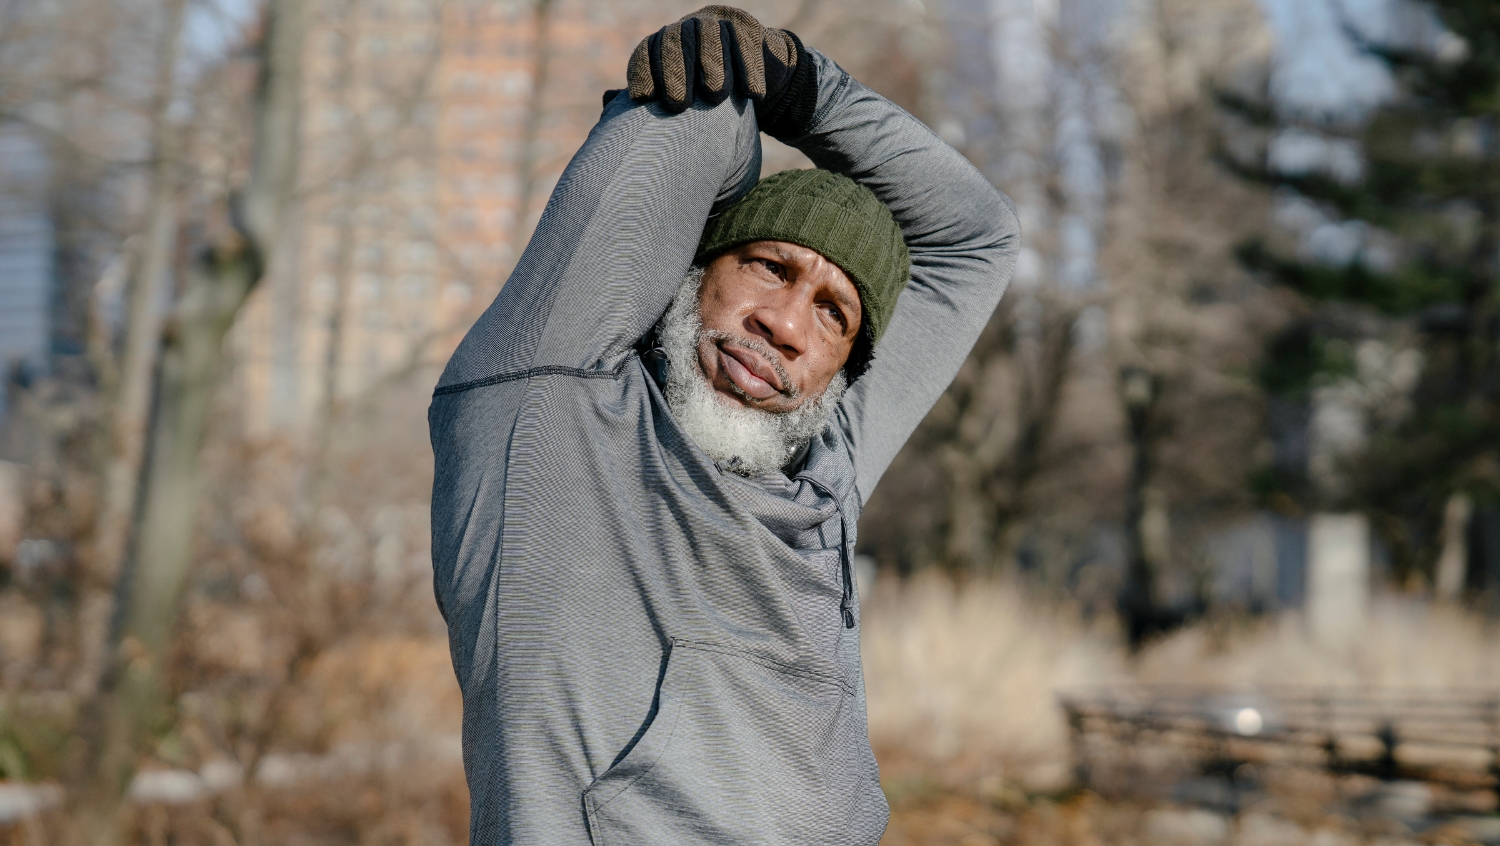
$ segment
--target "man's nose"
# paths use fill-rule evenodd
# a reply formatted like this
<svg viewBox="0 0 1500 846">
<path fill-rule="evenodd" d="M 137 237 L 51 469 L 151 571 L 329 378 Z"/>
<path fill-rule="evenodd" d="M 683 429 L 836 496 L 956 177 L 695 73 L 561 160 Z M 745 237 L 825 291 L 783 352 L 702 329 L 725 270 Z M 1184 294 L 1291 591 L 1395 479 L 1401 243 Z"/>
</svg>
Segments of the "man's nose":
<svg viewBox="0 0 1500 846">
<path fill-rule="evenodd" d="M 760 301 L 747 317 L 748 329 L 768 342 L 788 359 L 795 359 L 805 351 L 807 344 L 807 333 L 810 317 L 808 304 L 793 289 L 773 292 L 767 292 L 767 296 Z"/>
</svg>

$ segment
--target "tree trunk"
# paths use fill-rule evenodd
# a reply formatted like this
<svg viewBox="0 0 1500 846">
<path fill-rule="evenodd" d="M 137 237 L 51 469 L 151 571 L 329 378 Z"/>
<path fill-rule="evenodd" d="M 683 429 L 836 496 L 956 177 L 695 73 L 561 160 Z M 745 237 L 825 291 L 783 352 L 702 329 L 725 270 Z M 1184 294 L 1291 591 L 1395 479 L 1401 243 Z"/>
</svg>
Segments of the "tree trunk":
<svg viewBox="0 0 1500 846">
<path fill-rule="evenodd" d="M 333 432 L 341 411 L 341 390 L 354 270 L 354 255 L 357 232 L 357 213 L 362 193 L 360 188 L 369 157 L 366 149 L 351 149 L 340 179 L 336 181 L 334 206 L 337 210 L 338 229 L 335 244 L 333 297 L 326 320 L 326 338 L 319 405 L 312 419 L 313 433 L 307 508 L 303 525 L 303 548 L 310 548 L 315 538 L 318 512 L 326 498 L 332 469 L 330 456 Z M 344 31 L 340 41 L 335 87 L 338 106 L 349 122 L 357 119 L 354 56 L 360 11 L 358 0 L 349 0 L 342 11 Z M 361 148 L 367 145 L 365 137 L 347 142 Z"/>
<path fill-rule="evenodd" d="M 161 341 L 162 310 L 168 289 L 177 225 L 177 131 L 168 113 L 172 101 L 186 0 L 167 0 L 151 104 L 151 172 L 146 225 L 133 258 L 121 363 L 112 393 L 112 418 L 109 422 L 107 456 L 102 481 L 102 506 L 97 520 L 81 604 L 87 612 L 107 602 L 108 587 L 116 580 L 129 539 L 150 410 L 153 377 Z M 102 666 L 84 666 L 78 684 L 84 693 L 93 693 Z M 98 646 L 103 632 L 87 632 L 84 639 Z M 85 620 L 104 618 L 107 614 L 84 613 Z"/>
<path fill-rule="evenodd" d="M 87 707 L 82 726 L 88 755 L 73 819 L 83 842 L 107 846 L 121 842 L 121 805 L 137 764 L 174 720 L 173 704 L 165 673 L 171 637 L 190 570 L 194 520 L 197 510 L 199 452 L 206 436 L 212 398 L 221 374 L 224 340 L 246 298 L 261 276 L 283 227 L 295 183 L 302 44 L 306 33 L 301 0 L 272 0 L 255 119 L 253 158 L 248 184 L 231 202 L 228 217 L 233 221 L 198 258 L 182 269 L 183 289 L 166 334 L 166 343 L 157 368 L 146 458 L 142 465 L 132 544 L 116 587 L 116 612 L 106 659 L 109 663 L 99 693 Z"/>
<path fill-rule="evenodd" d="M 1014 561 L 1022 522 L 1034 506 L 1031 494 L 1033 483 L 1046 469 L 1043 453 L 1055 429 L 1069 375 L 1075 346 L 1073 327 L 1080 311 L 1069 303 L 1037 297 L 1031 301 L 1038 307 L 1030 318 L 1036 335 L 1017 339 L 1013 352 L 1020 374 L 1021 386 L 1016 400 L 1018 432 L 1006 458 L 991 474 L 984 489 L 992 514 L 994 563 Z M 1022 336 L 1024 327 L 1018 327 L 1017 334 Z"/>
<path fill-rule="evenodd" d="M 98 700 L 93 773 L 85 814 L 93 818 L 88 840 L 96 844 L 118 843 L 117 810 L 140 757 L 153 747 L 157 738 L 171 727 L 173 710 L 164 670 L 181 597 L 188 576 L 198 489 L 198 456 L 206 434 L 209 412 L 222 361 L 224 338 L 260 273 L 259 262 L 251 249 L 235 254 L 210 256 L 188 271 L 185 289 L 173 319 L 160 363 L 134 540 L 117 592 L 116 626 L 111 639 L 112 662 Z"/>
</svg>

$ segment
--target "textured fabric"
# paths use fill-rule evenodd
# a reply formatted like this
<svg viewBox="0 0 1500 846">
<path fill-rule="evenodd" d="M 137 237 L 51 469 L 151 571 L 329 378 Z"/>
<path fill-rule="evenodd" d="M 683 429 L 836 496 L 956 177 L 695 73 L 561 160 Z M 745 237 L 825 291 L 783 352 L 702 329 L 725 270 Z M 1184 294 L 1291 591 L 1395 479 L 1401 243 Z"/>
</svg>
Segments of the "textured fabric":
<svg viewBox="0 0 1500 846">
<path fill-rule="evenodd" d="M 782 171 L 761 181 L 747 196 L 707 223 L 696 259 L 701 264 L 725 250 L 757 240 L 776 240 L 799 244 L 816 251 L 843 269 L 857 287 L 864 312 L 862 325 L 872 352 L 895 310 L 897 299 L 910 274 L 910 259 L 900 229 L 887 208 L 870 190 L 844 176 L 820 169 Z"/>
<path fill-rule="evenodd" d="M 821 83 L 814 130 L 794 141 L 817 164 L 868 185 L 902 223 L 914 270 L 872 368 L 847 392 L 832 426 L 812 444 L 796 473 L 749 480 L 720 470 L 683 436 L 635 348 L 662 315 L 690 266 L 705 220 L 753 187 L 759 171 L 759 138 L 753 110 L 739 97 L 673 114 L 616 97 L 561 177 L 528 247 L 499 296 L 461 342 L 441 378 L 429 411 L 435 467 L 432 516 L 434 583 L 464 701 L 464 752 L 474 844 L 857 844 L 876 845 L 888 815 L 867 736 L 856 595 L 849 569 L 859 509 L 891 458 L 955 373 L 998 300 L 1013 265 L 1018 229 L 1010 206 L 970 165 L 913 119 L 810 50 Z"/>
<path fill-rule="evenodd" d="M 816 81 L 811 62 L 805 59 L 806 51 L 794 33 L 763 26 L 747 12 L 730 6 L 710 5 L 690 14 L 640 41 L 628 64 L 628 92 L 637 101 L 655 100 L 672 112 L 679 112 L 698 101 L 713 106 L 733 93 L 753 100 L 761 129 L 776 135 L 805 131 L 816 100 Z"/>
</svg>

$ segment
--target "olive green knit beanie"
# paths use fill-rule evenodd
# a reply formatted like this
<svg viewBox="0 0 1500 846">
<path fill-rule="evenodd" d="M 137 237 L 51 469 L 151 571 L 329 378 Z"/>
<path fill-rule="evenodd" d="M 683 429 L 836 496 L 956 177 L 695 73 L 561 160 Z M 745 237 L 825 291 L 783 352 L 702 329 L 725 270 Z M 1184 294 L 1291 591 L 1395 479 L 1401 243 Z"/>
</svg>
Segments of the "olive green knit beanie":
<svg viewBox="0 0 1500 846">
<path fill-rule="evenodd" d="M 815 250 L 840 267 L 857 286 L 863 310 L 862 337 L 846 365 L 852 378 L 861 374 L 894 312 L 899 295 L 910 274 L 910 258 L 902 234 L 889 209 L 869 189 L 840 174 L 821 169 L 788 170 L 765 178 L 733 206 L 708 221 L 698 247 L 696 263 L 703 264 L 725 250 L 753 241 L 774 240 L 791 242 Z"/>
</svg>

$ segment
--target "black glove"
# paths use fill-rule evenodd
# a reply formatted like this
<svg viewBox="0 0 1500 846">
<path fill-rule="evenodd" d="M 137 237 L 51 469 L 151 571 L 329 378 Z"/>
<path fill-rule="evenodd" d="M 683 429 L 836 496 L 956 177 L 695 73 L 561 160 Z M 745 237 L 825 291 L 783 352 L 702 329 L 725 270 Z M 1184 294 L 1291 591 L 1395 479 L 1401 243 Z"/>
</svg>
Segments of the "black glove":
<svg viewBox="0 0 1500 846">
<path fill-rule="evenodd" d="M 817 83 L 813 62 L 797 37 L 789 31 L 765 27 L 744 11 L 728 6 L 706 6 L 642 40 L 631 57 L 628 72 L 628 91 L 635 101 L 657 100 L 669 111 L 680 112 L 697 100 L 716 105 L 732 92 L 753 101 L 760 129 L 777 138 L 794 137 L 807 132 L 816 107 Z"/>
</svg>

